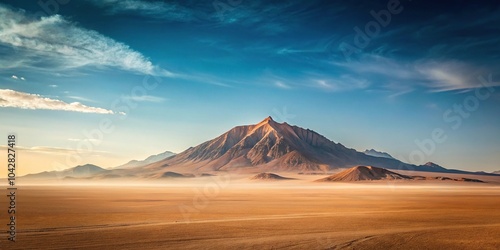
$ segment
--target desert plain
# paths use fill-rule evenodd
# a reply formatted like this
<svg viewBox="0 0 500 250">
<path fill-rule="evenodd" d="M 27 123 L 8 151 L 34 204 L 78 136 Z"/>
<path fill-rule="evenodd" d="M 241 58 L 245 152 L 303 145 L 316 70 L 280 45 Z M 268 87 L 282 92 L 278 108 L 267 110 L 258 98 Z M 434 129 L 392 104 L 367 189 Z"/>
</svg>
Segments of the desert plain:
<svg viewBox="0 0 500 250">
<path fill-rule="evenodd" d="M 125 185 L 120 181 L 74 183 L 60 182 L 19 185 L 18 190 L 17 241 L 13 243 L 7 241 L 6 230 L 2 230 L 1 244 L 3 249 L 500 249 L 500 177 L 486 177 L 489 183 L 471 183 L 447 181 L 382 181 L 319 183 L 314 181 L 322 176 L 310 175 L 287 175 L 293 179 L 280 181 L 250 180 L 248 175 L 236 176 L 211 176 L 186 180 L 165 180 L 161 182 L 130 182 Z M 6 209 L 1 209 L 1 219 L 7 219 Z"/>
</svg>

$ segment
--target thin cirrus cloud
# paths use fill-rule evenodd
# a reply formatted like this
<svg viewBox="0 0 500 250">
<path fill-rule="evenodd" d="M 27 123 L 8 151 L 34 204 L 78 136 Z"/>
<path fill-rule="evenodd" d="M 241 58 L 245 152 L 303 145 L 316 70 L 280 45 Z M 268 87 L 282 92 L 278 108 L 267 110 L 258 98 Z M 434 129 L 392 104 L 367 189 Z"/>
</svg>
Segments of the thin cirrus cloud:
<svg viewBox="0 0 500 250">
<path fill-rule="evenodd" d="M 139 102 L 147 102 L 160 103 L 165 101 L 167 99 L 155 96 L 147 95 L 143 95 L 141 96 L 136 96 L 130 97 L 131 100 Z"/>
<path fill-rule="evenodd" d="M 87 141 L 93 142 L 97 142 L 100 140 L 94 139 L 84 139 L 72 138 L 68 138 L 68 141 L 76 142 Z"/>
<path fill-rule="evenodd" d="M 38 146 L 34 147 L 28 147 L 16 146 L 16 150 L 24 151 L 28 151 L 34 153 L 53 154 L 67 155 L 68 153 L 72 153 L 76 150 L 56 147 L 54 147 Z M 2 149 L 7 149 L 8 147 L 4 145 L 0 145 L 1 150 Z"/>
<path fill-rule="evenodd" d="M 445 62 L 435 61 L 429 61 L 424 64 L 416 66 L 418 72 L 428 79 L 427 83 L 427 87 L 433 91 L 440 92 L 440 91 L 461 90 L 466 90 L 483 87 L 484 85 L 493 87 L 494 86 L 499 86 L 500 82 L 496 81 L 484 81 L 479 79 L 487 79 L 494 71 L 490 69 L 479 67 L 475 67 L 459 61 L 449 61 Z"/>
<path fill-rule="evenodd" d="M 40 95 L 21 92 L 16 91 L 8 89 L 0 89 L 0 107 L 5 107 L 25 109 L 38 110 L 51 110 L 68 111 L 85 113 L 106 114 L 116 114 L 114 111 L 96 107 L 87 106 L 78 102 L 67 103 L 63 101 L 55 99 L 44 97 Z M 119 114 L 125 115 L 125 113 L 120 112 Z"/>
<path fill-rule="evenodd" d="M 148 58 L 124 44 L 107 37 L 97 32 L 80 27 L 58 15 L 43 17 L 38 19 L 30 16 L 24 11 L 16 11 L 0 4 L 0 45 L 6 46 L 17 51 L 16 56 L 14 57 L 0 59 L 7 65 L 22 65 L 29 68 L 44 70 L 47 66 L 53 71 L 71 70 L 84 67 L 105 68 L 115 68 L 136 73 L 163 76 L 173 76 L 173 73 L 154 65 Z M 40 67 L 40 61 L 45 63 Z"/>
<path fill-rule="evenodd" d="M 276 87 L 284 89 L 288 89 L 292 88 L 290 86 L 286 84 L 281 81 L 276 81 L 275 84 Z"/>
<path fill-rule="evenodd" d="M 423 87 L 433 92 L 454 91 L 467 90 L 482 87 L 484 83 L 477 79 L 481 76 L 486 77 L 495 71 L 491 68 L 475 66 L 473 64 L 451 59 L 437 60 L 428 58 L 424 58 L 411 62 L 407 62 L 401 59 L 385 57 L 379 55 L 363 54 L 358 61 L 344 62 L 332 62 L 331 64 L 336 68 L 348 71 L 360 77 L 370 78 L 382 82 L 396 82 L 399 84 L 394 84 L 380 83 L 380 87 L 390 90 L 396 91 L 394 96 L 411 92 L 418 86 Z M 493 82 L 488 82 L 488 86 L 499 86 L 500 82 Z"/>
<path fill-rule="evenodd" d="M 86 0 L 94 5 L 104 9 L 110 15 L 123 14 L 130 14 L 156 19 L 179 22 L 203 22 L 206 27 L 241 25 L 247 27 L 252 27 L 254 30 L 270 34 L 280 33 L 288 30 L 288 25 L 293 19 L 294 15 L 303 15 L 303 13 L 296 13 L 290 14 L 283 10 L 292 6 L 299 6 L 305 3 L 298 1 L 289 1 L 285 3 L 267 3 L 263 1 L 191 1 L 156 1 L 134 0 Z"/>
<path fill-rule="evenodd" d="M 369 88 L 370 82 L 364 79 L 360 79 L 347 75 L 343 75 L 337 78 L 321 79 L 312 80 L 314 86 L 320 89 L 331 92 L 346 91 L 351 90 L 364 89 Z"/>
<path fill-rule="evenodd" d="M 126 13 L 132 13 L 153 18 L 160 19 L 166 19 L 176 21 L 191 21 L 196 19 L 193 11 L 180 5 L 173 2 L 153 1 L 129 0 L 87 0 L 98 7 L 106 8 L 109 14 Z"/>
<path fill-rule="evenodd" d="M 67 154 L 75 153 L 77 151 L 75 149 L 67 148 L 56 147 L 42 146 L 26 147 L 20 146 L 16 146 L 16 150 L 33 153 L 45 154 L 60 155 L 69 155 Z M 107 154 L 111 154 L 110 152 L 93 150 L 92 152 L 83 152 L 84 153 L 89 153 L 96 154 L 94 153 Z M 5 150 L 9 147 L 5 145 L 0 145 L 0 149 L 5 149 Z M 77 152 L 81 154 L 82 152 Z"/>
</svg>

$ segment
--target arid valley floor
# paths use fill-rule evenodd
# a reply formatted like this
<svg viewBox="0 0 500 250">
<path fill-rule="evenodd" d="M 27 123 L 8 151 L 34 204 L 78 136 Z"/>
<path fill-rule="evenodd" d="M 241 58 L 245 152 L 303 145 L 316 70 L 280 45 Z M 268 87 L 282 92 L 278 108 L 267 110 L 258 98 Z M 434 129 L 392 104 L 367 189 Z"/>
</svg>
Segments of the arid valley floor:
<svg viewBox="0 0 500 250">
<path fill-rule="evenodd" d="M 416 181 L 382 181 L 350 183 L 319 183 L 311 182 L 319 176 L 295 175 L 300 179 L 272 182 L 248 180 L 248 176 L 242 177 L 210 177 L 198 178 L 194 181 L 173 181 L 166 184 L 130 185 L 126 186 L 93 184 L 87 185 L 56 183 L 49 185 L 20 185 L 18 192 L 18 234 L 16 243 L 9 243 L 4 232 L 1 241 L 2 249 L 346 249 L 500 249 L 500 185 L 488 183 L 463 183 L 440 181 L 427 181 L 423 184 Z M 6 218 L 5 209 L 2 209 L 2 218 Z M 497 182 L 499 177 L 488 177 Z"/>
</svg>

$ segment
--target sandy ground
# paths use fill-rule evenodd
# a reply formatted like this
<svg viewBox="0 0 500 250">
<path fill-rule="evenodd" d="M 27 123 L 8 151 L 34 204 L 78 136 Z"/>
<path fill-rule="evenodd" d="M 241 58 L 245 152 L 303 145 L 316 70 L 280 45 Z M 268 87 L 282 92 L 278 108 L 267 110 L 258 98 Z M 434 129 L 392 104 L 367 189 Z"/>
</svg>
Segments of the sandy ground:
<svg viewBox="0 0 500 250">
<path fill-rule="evenodd" d="M 189 183 L 179 182 L 163 185 L 138 186 L 65 185 L 43 186 L 20 186 L 18 193 L 18 234 L 16 243 L 8 242 L 3 228 L 0 242 L 3 249 L 500 249 L 500 186 L 480 183 L 454 183 L 432 182 L 426 183 L 374 182 L 350 184 L 340 183 L 312 183 L 308 180 L 283 181 L 270 183 L 240 179 L 215 179 L 211 177 Z M 1 209 L 1 222 L 7 221 L 6 209 Z"/>
</svg>

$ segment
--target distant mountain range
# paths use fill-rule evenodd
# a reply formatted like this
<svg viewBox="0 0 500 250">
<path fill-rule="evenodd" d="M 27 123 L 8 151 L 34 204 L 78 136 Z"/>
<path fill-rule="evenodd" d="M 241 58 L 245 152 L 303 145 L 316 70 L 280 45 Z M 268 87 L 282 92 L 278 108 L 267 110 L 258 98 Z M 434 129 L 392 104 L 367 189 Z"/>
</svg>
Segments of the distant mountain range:
<svg viewBox="0 0 500 250">
<path fill-rule="evenodd" d="M 395 159 L 370 156 L 329 140 L 323 136 L 313 131 L 284 123 L 277 123 L 270 116 L 255 125 L 237 126 L 218 137 L 164 160 L 143 167 L 142 172 L 178 171 L 193 172 L 230 171 L 247 171 L 264 172 L 268 171 L 285 172 L 306 172 L 319 171 L 324 172 L 339 168 L 345 168 L 360 165 L 368 165 L 379 166 L 392 169 L 403 169 L 416 170 L 420 167 L 401 162 Z"/>
<path fill-rule="evenodd" d="M 378 157 L 388 158 L 391 159 L 396 159 L 389 154 L 385 152 L 380 152 L 373 149 L 369 149 L 371 150 L 365 150 L 363 153 L 367 155 Z"/>
<path fill-rule="evenodd" d="M 176 154 L 170 151 L 166 151 L 160 154 L 152 155 L 143 160 L 132 160 L 124 164 L 113 168 L 116 169 L 128 169 L 147 165 L 158 161 L 163 160 Z"/>
<path fill-rule="evenodd" d="M 496 174 L 500 175 L 500 171 L 494 171 L 493 174 Z"/>
<path fill-rule="evenodd" d="M 334 142 L 313 131 L 284 123 L 275 122 L 270 116 L 256 124 L 235 127 L 220 136 L 177 154 L 167 151 L 160 154 L 151 156 L 141 161 L 134 160 L 109 170 L 92 165 L 78 166 L 74 168 L 58 172 L 44 172 L 26 177 L 38 176 L 47 178 L 64 176 L 78 178 L 86 177 L 107 178 L 127 177 L 132 178 L 152 178 L 193 177 L 196 175 L 207 176 L 211 173 L 218 172 L 243 172 L 256 173 L 269 172 L 322 173 L 341 168 L 348 168 L 356 166 L 371 166 L 385 169 L 436 172 L 493 175 L 486 173 L 476 173 L 444 168 L 431 162 L 418 166 L 405 163 L 393 158 L 389 154 L 372 149 L 362 153 Z"/>
<path fill-rule="evenodd" d="M 98 166 L 90 164 L 84 164 L 86 165 L 81 165 L 68 169 L 60 171 L 47 171 L 35 174 L 29 174 L 22 177 L 25 178 L 31 178 L 52 179 L 75 178 L 84 178 L 93 176 L 97 174 L 102 173 L 109 171 Z"/>
</svg>

